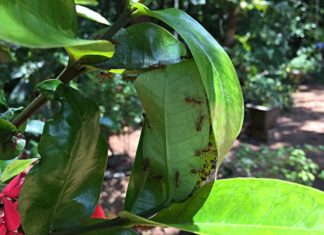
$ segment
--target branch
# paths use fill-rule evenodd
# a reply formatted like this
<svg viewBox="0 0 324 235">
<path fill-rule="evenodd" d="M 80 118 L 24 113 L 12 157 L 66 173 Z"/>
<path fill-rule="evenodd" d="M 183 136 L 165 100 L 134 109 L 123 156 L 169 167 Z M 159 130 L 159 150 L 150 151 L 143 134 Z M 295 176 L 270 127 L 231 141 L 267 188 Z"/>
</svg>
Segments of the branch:
<svg viewBox="0 0 324 235">
<path fill-rule="evenodd" d="M 62 231 L 54 232 L 50 233 L 50 235 L 68 235 L 83 234 L 81 233 L 96 231 L 101 229 L 118 228 L 129 228 L 133 226 L 135 222 L 131 222 L 129 219 L 118 217 L 117 218 L 110 220 L 109 220 L 95 224 L 88 225 L 75 228 Z M 138 216 L 146 218 L 150 218 L 156 214 L 162 209 L 165 208 L 164 203 L 161 204 L 161 205 L 144 212 L 138 214 Z"/>
<path fill-rule="evenodd" d="M 17 117 L 12 120 L 12 122 L 17 128 L 22 124 L 37 111 L 46 103 L 47 99 L 44 96 L 40 95 L 34 99 Z M 123 27 L 127 24 L 131 16 L 132 12 L 127 6 L 123 12 L 117 20 L 115 24 L 110 27 L 108 31 L 100 38 L 106 40 L 111 40 L 116 33 Z M 85 70 L 85 67 L 77 61 L 71 65 L 68 65 L 57 78 L 63 82 L 63 83 L 67 83 L 77 77 L 81 73 Z"/>
<path fill-rule="evenodd" d="M 18 127 L 22 124 L 31 116 L 41 107 L 45 104 L 47 100 L 44 96 L 40 95 L 39 95 L 11 122 L 17 127 Z M 57 78 L 58 79 L 62 81 L 63 83 L 67 83 L 84 71 L 85 67 L 82 66 L 78 63 L 74 63 L 73 65 L 67 66 Z"/>
</svg>

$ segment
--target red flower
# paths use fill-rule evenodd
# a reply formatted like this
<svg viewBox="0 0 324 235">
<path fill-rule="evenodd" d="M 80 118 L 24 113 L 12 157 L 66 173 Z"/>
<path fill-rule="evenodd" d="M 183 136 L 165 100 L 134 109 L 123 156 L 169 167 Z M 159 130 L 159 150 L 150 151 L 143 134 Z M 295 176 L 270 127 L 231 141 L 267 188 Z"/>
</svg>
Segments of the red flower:
<svg viewBox="0 0 324 235">
<path fill-rule="evenodd" d="M 0 201 L 3 205 L 3 210 L 0 209 L 0 235 L 25 235 L 18 231 L 21 224 L 21 219 L 18 210 L 18 198 L 23 184 L 26 176 L 25 172 L 15 177 L 3 190 L 0 194 Z M 106 217 L 103 208 L 98 204 L 95 209 L 94 213 L 92 214 L 91 218 L 106 219 Z"/>
<path fill-rule="evenodd" d="M 18 231 L 21 223 L 21 219 L 18 210 L 18 199 L 20 192 L 22 186 L 25 179 L 26 174 L 22 173 L 15 177 L 3 190 L 0 194 L 0 201 L 3 205 L 2 213 L 0 213 L 0 235 L 24 235 Z"/>
<path fill-rule="evenodd" d="M 100 219 L 106 219 L 105 213 L 102 207 L 98 204 L 97 205 L 94 212 L 91 216 L 91 218 Z"/>
</svg>

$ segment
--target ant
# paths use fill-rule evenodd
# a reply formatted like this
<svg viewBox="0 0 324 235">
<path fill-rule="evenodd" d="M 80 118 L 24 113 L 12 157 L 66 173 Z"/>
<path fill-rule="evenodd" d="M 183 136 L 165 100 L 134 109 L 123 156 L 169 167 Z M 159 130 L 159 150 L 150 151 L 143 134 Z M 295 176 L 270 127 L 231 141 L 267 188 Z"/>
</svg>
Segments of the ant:
<svg viewBox="0 0 324 235">
<path fill-rule="evenodd" d="M 176 171 L 175 176 L 175 186 L 178 188 L 180 185 L 180 172 L 178 171 Z"/>
<path fill-rule="evenodd" d="M 189 97 L 186 97 L 185 99 L 185 103 L 190 104 L 196 105 L 200 105 L 204 102 L 203 101 L 202 99 L 197 99 Z"/>
<path fill-rule="evenodd" d="M 202 130 L 203 122 L 205 118 L 205 115 L 200 115 L 196 123 L 196 130 L 199 132 Z"/>
</svg>

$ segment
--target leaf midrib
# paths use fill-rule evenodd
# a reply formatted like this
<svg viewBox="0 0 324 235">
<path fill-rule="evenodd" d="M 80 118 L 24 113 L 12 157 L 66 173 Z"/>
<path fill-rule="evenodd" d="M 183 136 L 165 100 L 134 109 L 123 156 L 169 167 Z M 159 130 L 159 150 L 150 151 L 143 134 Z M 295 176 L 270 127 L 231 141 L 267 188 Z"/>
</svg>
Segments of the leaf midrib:
<svg viewBox="0 0 324 235">
<path fill-rule="evenodd" d="M 164 117 L 165 123 L 164 127 L 165 131 L 165 145 L 166 157 L 164 158 L 166 163 L 167 171 L 168 175 L 167 182 L 168 180 L 168 184 L 167 191 L 168 189 L 167 196 L 167 202 L 169 202 L 172 200 L 171 191 L 171 187 L 172 171 L 169 163 L 170 163 L 169 147 L 168 143 L 168 130 L 167 119 L 168 111 L 167 113 L 168 101 L 168 89 L 167 89 L 169 81 L 169 76 L 167 76 L 165 80 L 164 92 Z M 168 74 L 165 70 L 164 73 Z"/>
</svg>

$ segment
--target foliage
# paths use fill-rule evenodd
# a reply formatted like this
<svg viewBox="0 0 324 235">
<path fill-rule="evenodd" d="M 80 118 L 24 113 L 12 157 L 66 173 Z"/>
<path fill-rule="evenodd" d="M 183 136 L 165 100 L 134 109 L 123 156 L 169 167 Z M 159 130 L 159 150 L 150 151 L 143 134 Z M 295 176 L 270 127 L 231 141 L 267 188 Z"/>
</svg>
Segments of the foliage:
<svg viewBox="0 0 324 235">
<path fill-rule="evenodd" d="M 142 109 L 132 81 L 126 81 L 121 78 L 121 76 L 112 76 L 111 79 L 105 78 L 105 74 L 100 75 L 100 72 L 94 72 L 88 74 L 82 78 L 80 82 L 77 86 L 87 97 L 96 97 L 95 101 L 100 108 L 101 116 L 101 123 L 104 129 L 105 129 L 110 133 L 119 133 L 127 126 L 138 128 L 143 121 L 142 114 Z M 107 94 L 111 94 L 108 99 Z"/>
<path fill-rule="evenodd" d="M 246 101 L 256 105 L 260 105 L 270 107 L 279 107 L 287 109 L 290 109 L 292 105 L 292 99 L 290 94 L 293 90 L 293 86 L 289 84 L 285 84 L 285 78 L 282 78 L 276 74 L 269 74 L 265 73 L 263 74 L 258 74 L 250 78 L 245 82 L 245 86 L 243 88 L 244 96 Z"/>
<path fill-rule="evenodd" d="M 266 146 L 261 146 L 261 148 L 256 151 L 246 144 L 241 144 L 239 148 L 234 153 L 232 157 L 224 162 L 223 169 L 223 175 L 227 177 L 243 176 L 250 177 L 256 177 L 277 178 L 307 185 L 312 185 L 316 178 L 320 178 L 321 173 L 318 165 L 305 155 L 310 152 L 323 152 L 323 146 L 314 146 L 306 145 L 303 147 L 295 146 L 297 147 L 284 147 L 274 150 Z"/>
<path fill-rule="evenodd" d="M 234 179 L 207 183 L 207 178 L 214 167 L 217 171 L 240 131 L 244 114 L 242 93 L 233 64 L 223 48 L 197 21 L 179 9 L 151 10 L 138 1 L 126 1 L 124 8 L 116 22 L 108 29 L 102 28 L 92 37 L 79 38 L 77 34 L 77 13 L 95 22 L 108 24 L 100 15 L 87 8 L 78 8 L 73 0 L 42 1 L 38 0 L 20 1 L 3 0 L 0 4 L 0 14 L 4 21 L 0 35 L 0 39 L 12 44 L 34 48 L 64 48 L 68 56 L 59 55 L 66 68 L 53 79 L 39 78 L 35 90 L 39 95 L 23 109 L 10 110 L 2 91 L 0 98 L 2 112 L 0 123 L 0 157 L 5 160 L 1 166 L 2 178 L 7 179 L 25 170 L 27 165 L 32 164 L 30 172 L 20 174 L 3 189 L 0 200 L 4 205 L 0 218 L 0 232 L 8 234 L 59 235 L 87 233 L 134 234 L 133 227 L 140 225 L 160 225 L 177 227 L 191 232 L 212 234 L 248 232 L 252 234 L 261 234 L 270 230 L 284 234 L 287 230 L 296 234 L 317 234 L 322 230 L 323 193 L 313 189 L 280 181 L 261 179 Z M 107 145 L 101 135 L 100 122 L 101 113 L 98 105 L 102 105 L 104 92 L 99 96 L 95 89 L 77 88 L 94 80 L 96 71 L 110 79 L 135 80 L 135 87 L 145 112 L 143 126 L 126 198 L 125 209 L 118 218 L 111 220 L 93 220 L 93 212 L 97 210 L 97 204 L 107 160 Z M 24 147 L 22 132 L 27 124 L 26 134 L 41 134 L 39 142 L 30 142 L 27 157 L 38 156 L 37 161 L 15 160 L 26 155 L 21 153 Z M 126 26 L 129 21 L 138 17 L 150 17 L 163 22 L 178 33 L 183 42 L 162 27 L 152 23 L 144 23 Z M 28 121 L 39 108 L 48 103 L 52 106 L 44 123 Z M 35 64 L 24 58 L 31 75 L 46 63 Z M 91 73 L 92 79 L 78 83 L 71 81 L 80 75 Z M 96 1 L 77 1 L 77 3 L 94 5 Z M 223 213 L 210 213 L 216 206 Z M 294 153 L 297 163 L 301 158 L 301 153 Z M 110 115 L 110 110 L 101 108 L 103 112 Z M 11 92 L 11 96 L 16 97 L 15 88 Z M 305 211 L 311 216 L 304 220 Z"/>
<path fill-rule="evenodd" d="M 305 74 L 310 74 L 313 72 L 318 71 L 322 58 L 321 54 L 319 52 L 314 45 L 311 47 L 302 47 L 298 49 L 296 57 L 293 58 L 289 63 L 287 67 L 287 71 L 292 71 L 296 70 L 301 72 Z"/>
</svg>

